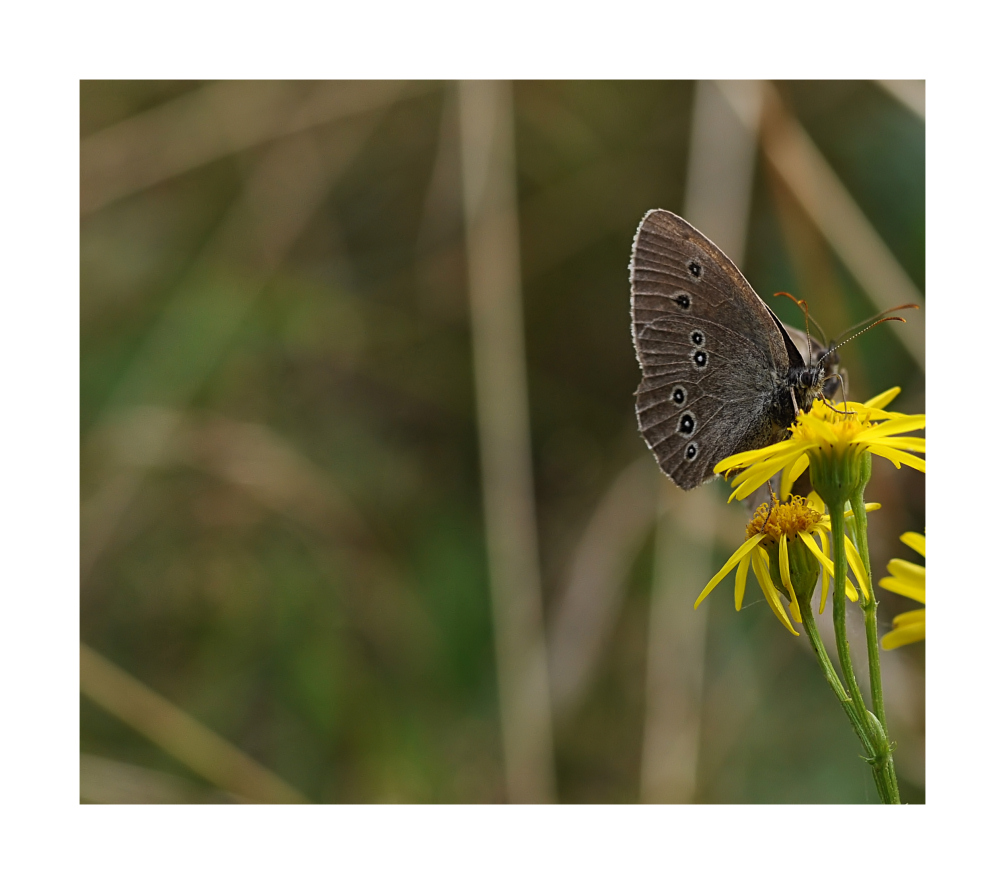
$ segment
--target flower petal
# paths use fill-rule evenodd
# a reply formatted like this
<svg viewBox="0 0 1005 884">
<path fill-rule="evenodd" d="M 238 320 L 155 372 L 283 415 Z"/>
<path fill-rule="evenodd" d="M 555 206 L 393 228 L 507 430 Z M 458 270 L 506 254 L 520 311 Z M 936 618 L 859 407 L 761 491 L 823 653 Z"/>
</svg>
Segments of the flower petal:
<svg viewBox="0 0 1005 884">
<path fill-rule="evenodd" d="M 864 405 L 869 408 L 875 408 L 882 409 L 894 399 L 901 392 L 901 388 L 896 386 L 868 400 Z"/>
<path fill-rule="evenodd" d="M 825 604 L 829 588 L 829 582 L 830 576 L 825 568 L 821 574 L 821 596 L 819 613 L 824 614 Z M 815 532 L 820 537 L 823 556 L 829 558 L 829 544 L 826 531 L 817 528 Z M 800 531 L 800 536 L 804 543 L 813 544 L 812 535 Z"/>
<path fill-rule="evenodd" d="M 926 417 L 923 413 L 918 415 L 906 415 L 877 423 L 863 430 L 856 435 L 856 441 L 866 442 L 892 435 L 898 435 L 926 428 Z"/>
<path fill-rule="evenodd" d="M 759 548 L 751 557 L 752 566 L 765 598 L 775 615 L 792 634 L 799 635 L 792 626 L 790 621 L 779 601 L 779 593 L 772 584 L 767 564 L 767 554 L 764 550 Z"/>
<path fill-rule="evenodd" d="M 794 595 L 788 605 L 790 614 L 795 622 L 803 623 L 797 600 L 796 600 Z"/>
<path fill-rule="evenodd" d="M 829 422 L 818 417 L 812 414 L 806 414 L 802 416 L 799 429 L 806 433 L 823 439 L 830 444 L 838 444 L 838 437 L 833 427 Z M 809 447 L 817 447 L 819 443 L 815 438 Z"/>
<path fill-rule="evenodd" d="M 787 439 L 766 447 L 738 453 L 730 456 L 717 463 L 714 468 L 715 473 L 728 471 L 735 468 L 770 456 L 791 446 L 793 441 Z"/>
<path fill-rule="evenodd" d="M 790 450 L 773 456 L 760 463 L 755 463 L 740 473 L 731 481 L 735 489 L 728 500 L 744 498 L 765 483 L 773 476 L 808 449 L 814 447 L 814 443 L 794 443 L 791 439 L 777 445 L 790 446 Z"/>
<path fill-rule="evenodd" d="M 809 466 L 809 458 L 804 452 L 788 466 L 787 466 L 783 472 L 780 489 L 782 501 L 790 497 L 793 484 Z"/>
<path fill-rule="evenodd" d="M 902 580 L 915 583 L 924 589 L 926 576 L 926 569 L 924 565 L 921 565 L 901 559 L 897 558 L 890 560 L 888 567 L 889 571 L 895 577 Z"/>
<path fill-rule="evenodd" d="M 763 538 L 761 535 L 755 535 L 747 540 L 730 557 L 725 564 L 713 577 L 706 585 L 694 604 L 695 609 L 713 589 L 725 576 L 752 548 L 758 545 Z"/>
<path fill-rule="evenodd" d="M 911 451 L 925 453 L 926 451 L 926 439 L 923 437 L 899 436 L 885 438 L 882 444 L 887 447 L 893 448 L 899 450 Z"/>
<path fill-rule="evenodd" d="M 919 553 L 920 555 L 925 556 L 925 536 L 917 532 L 906 532 L 900 536 L 900 540 L 913 550 Z"/>
<path fill-rule="evenodd" d="M 926 473 L 926 462 L 908 453 L 894 450 L 888 446 L 875 443 L 868 445 L 868 450 L 874 454 L 886 458 L 892 462 L 899 468 L 901 464 L 905 464 L 914 468 L 923 473 Z"/>
<path fill-rule="evenodd" d="M 788 543 L 786 534 L 782 533 L 779 539 L 779 564 L 780 574 L 783 585 L 790 593 L 790 599 L 795 599 L 795 591 L 792 585 L 788 552 Z"/>
<path fill-rule="evenodd" d="M 858 551 L 854 545 L 850 537 L 846 535 L 844 539 L 846 552 L 851 569 L 856 578 L 859 587 L 867 599 L 869 598 L 869 582 L 866 575 L 864 565 Z"/>
<path fill-rule="evenodd" d="M 893 620 L 893 626 L 897 627 L 925 621 L 925 609 L 915 609 L 896 616 Z"/>
<path fill-rule="evenodd" d="M 926 593 L 924 568 L 902 560 L 893 559 L 888 565 L 893 576 L 882 578 L 878 584 L 882 588 L 909 598 L 920 603 L 926 603 Z M 914 572 L 901 566 L 922 571 L 920 577 Z"/>
<path fill-rule="evenodd" d="M 735 607 L 737 611 L 741 610 L 742 603 L 745 592 L 746 579 L 750 564 L 750 556 L 744 556 L 741 560 L 737 569 L 735 577 L 735 586 L 734 595 Z"/>
<path fill-rule="evenodd" d="M 807 544 L 811 552 L 815 555 L 829 575 L 833 579 L 835 575 L 834 570 L 834 565 L 830 558 L 826 557 L 813 543 Z M 846 579 L 846 593 L 849 599 L 853 601 L 857 601 L 858 595 L 850 580 Z"/>
<path fill-rule="evenodd" d="M 920 622 L 901 627 L 895 628 L 881 638 L 881 646 L 887 650 L 891 650 L 907 644 L 919 641 L 925 639 L 925 626 L 924 622 Z"/>
</svg>

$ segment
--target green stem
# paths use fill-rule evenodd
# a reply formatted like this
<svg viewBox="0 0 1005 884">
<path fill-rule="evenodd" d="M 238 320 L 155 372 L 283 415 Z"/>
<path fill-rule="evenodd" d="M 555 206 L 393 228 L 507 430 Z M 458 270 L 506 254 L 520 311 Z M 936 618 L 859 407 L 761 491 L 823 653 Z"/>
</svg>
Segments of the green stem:
<svg viewBox="0 0 1005 884">
<path fill-rule="evenodd" d="M 850 501 L 854 518 L 853 525 L 854 540 L 865 570 L 866 583 L 861 604 L 865 620 L 872 705 L 883 734 L 883 739 L 878 747 L 883 763 L 884 776 L 888 781 L 891 792 L 896 798 L 895 803 L 899 803 L 899 792 L 893 760 L 883 694 L 877 620 L 878 599 L 873 588 L 867 534 L 867 519 L 864 500 L 864 482 L 852 492 Z"/>
<path fill-rule="evenodd" d="M 872 704 L 876 715 L 885 730 L 887 726 L 881 678 L 877 621 L 878 600 L 872 586 L 870 557 L 868 547 L 866 514 L 862 488 L 858 488 L 852 494 L 850 501 L 853 513 L 852 528 L 853 538 L 865 570 L 866 583 L 860 605 L 863 611 L 866 627 Z"/>
<path fill-rule="evenodd" d="M 871 756 L 873 752 L 872 738 L 866 722 L 860 719 L 849 696 L 836 672 L 823 644 L 816 626 L 812 606 L 812 600 L 799 598 L 800 611 L 809 641 L 820 665 L 826 680 L 848 717 L 866 752 Z"/>
<path fill-rule="evenodd" d="M 832 602 L 835 637 L 840 665 L 859 719 L 864 723 L 868 722 L 867 710 L 855 676 L 846 629 L 846 605 L 845 586 L 847 578 L 847 560 L 844 545 L 844 501 L 839 501 L 837 506 L 827 505 L 830 511 L 834 552 L 835 582 Z"/>
<path fill-rule="evenodd" d="M 869 738 L 867 743 L 868 761 L 872 767 L 875 784 L 884 804 L 899 804 L 900 800 L 893 766 L 891 750 L 885 725 L 867 710 L 854 673 L 846 629 L 845 583 L 847 576 L 847 557 L 844 545 L 844 500 L 827 502 L 831 518 L 832 534 L 834 541 L 835 584 L 832 603 L 836 644 L 841 668 L 847 682 L 856 714 L 868 730 Z M 875 599 L 870 587 L 870 597 Z"/>
</svg>

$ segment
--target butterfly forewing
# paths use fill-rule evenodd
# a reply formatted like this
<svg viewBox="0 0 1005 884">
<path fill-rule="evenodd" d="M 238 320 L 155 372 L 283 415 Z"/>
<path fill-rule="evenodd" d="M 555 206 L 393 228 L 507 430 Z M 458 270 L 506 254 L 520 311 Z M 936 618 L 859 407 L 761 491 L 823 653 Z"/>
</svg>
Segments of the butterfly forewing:
<svg viewBox="0 0 1005 884">
<path fill-rule="evenodd" d="M 643 377 L 635 398 L 640 431 L 663 469 L 681 488 L 689 489 L 712 477 L 714 464 L 731 453 L 762 444 L 770 437 L 769 407 L 789 363 L 785 343 L 776 320 L 730 260 L 715 245 L 684 220 L 664 210 L 652 210 L 642 219 L 633 244 L 631 272 L 633 338 Z"/>
</svg>

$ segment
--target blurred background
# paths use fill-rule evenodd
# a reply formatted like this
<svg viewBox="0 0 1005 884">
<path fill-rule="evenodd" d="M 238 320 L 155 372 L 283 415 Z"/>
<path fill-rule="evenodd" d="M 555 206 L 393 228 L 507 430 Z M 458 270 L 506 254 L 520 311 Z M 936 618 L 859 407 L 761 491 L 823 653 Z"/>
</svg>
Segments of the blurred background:
<svg viewBox="0 0 1005 884">
<path fill-rule="evenodd" d="M 753 586 L 738 614 L 728 585 L 693 611 L 695 596 L 741 540 L 747 512 L 719 481 L 684 495 L 659 473 L 636 428 L 632 397 L 640 377 L 631 342 L 627 264 L 638 221 L 655 206 L 681 213 L 723 248 L 783 320 L 801 327 L 798 309 L 773 291 L 804 297 L 830 339 L 886 307 L 924 300 L 925 127 L 923 82 L 81 82 L 81 800 L 87 802 L 878 802 L 858 744 L 806 645 L 783 630 Z M 892 409 L 924 412 L 924 309 L 868 332 L 840 350 L 855 400 L 902 386 Z M 887 702 L 904 800 L 924 802 L 924 645 L 882 653 Z M 883 502 L 869 524 L 876 580 L 892 556 L 919 560 L 896 538 L 925 527 L 924 477 L 877 459 L 868 499 Z M 880 590 L 881 634 L 911 602 Z M 850 608 L 854 651 L 863 652 L 855 608 Z"/>
</svg>

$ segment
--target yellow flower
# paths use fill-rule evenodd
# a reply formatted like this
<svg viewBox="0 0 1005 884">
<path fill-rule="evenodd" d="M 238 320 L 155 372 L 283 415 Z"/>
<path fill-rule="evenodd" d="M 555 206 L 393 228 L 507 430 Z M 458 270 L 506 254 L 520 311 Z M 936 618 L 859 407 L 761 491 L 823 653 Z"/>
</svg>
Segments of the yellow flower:
<svg viewBox="0 0 1005 884">
<path fill-rule="evenodd" d="M 879 586 L 923 604 L 925 603 L 925 567 L 900 559 L 894 558 L 887 564 L 891 575 L 879 581 Z M 884 649 L 893 649 L 909 643 L 917 642 L 925 638 L 925 608 L 913 610 L 897 616 L 893 621 L 893 630 L 882 637 L 881 644 Z M 921 555 L 925 557 L 925 537 L 915 532 L 908 532 L 900 536 L 901 541 Z"/>
<path fill-rule="evenodd" d="M 734 598 L 737 612 L 741 609 L 748 571 L 752 568 L 769 606 L 778 619 L 793 634 L 798 636 L 783 606 L 783 594 L 788 597 L 789 610 L 796 622 L 802 622 L 796 595 L 807 590 L 812 593 L 820 569 L 812 569 L 811 563 L 822 565 L 824 572 L 820 611 L 823 612 L 830 580 L 834 579 L 834 565 L 829 556 L 830 517 L 824 514 L 824 506 L 818 495 L 812 493 L 809 498 L 794 496 L 786 503 L 773 502 L 760 505 L 746 528 L 747 538 L 704 588 L 695 603 L 695 609 L 733 568 L 737 567 Z M 850 539 L 845 535 L 844 543 L 852 571 L 863 588 L 867 586 L 862 562 Z M 859 595 L 850 580 L 846 580 L 846 595 L 854 602 Z M 867 512 L 879 509 L 879 504 L 866 504 Z M 820 547 L 813 539 L 814 535 L 820 539 Z M 804 549 L 811 554 L 808 559 L 803 553 Z"/>
<path fill-rule="evenodd" d="M 925 461 L 910 452 L 925 453 L 925 438 L 896 435 L 925 428 L 925 416 L 889 412 L 882 410 L 901 390 L 895 387 L 863 403 L 834 404 L 824 400 L 816 400 L 808 412 L 800 413 L 792 426 L 790 438 L 759 450 L 738 453 L 719 462 L 714 469 L 718 473 L 742 470 L 732 481 L 734 490 L 730 498 L 743 499 L 782 470 L 781 496 L 786 496 L 795 480 L 809 466 L 811 454 L 832 462 L 855 460 L 860 453 L 869 452 L 890 460 L 899 469 L 903 463 L 925 473 Z"/>
</svg>

